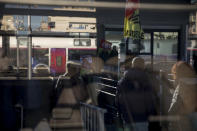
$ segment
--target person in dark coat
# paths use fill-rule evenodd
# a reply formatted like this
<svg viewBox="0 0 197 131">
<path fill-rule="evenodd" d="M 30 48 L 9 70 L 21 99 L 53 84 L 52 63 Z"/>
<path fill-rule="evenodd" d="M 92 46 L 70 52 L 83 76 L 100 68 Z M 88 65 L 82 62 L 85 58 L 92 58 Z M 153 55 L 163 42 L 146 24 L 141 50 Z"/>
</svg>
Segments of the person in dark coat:
<svg viewBox="0 0 197 131">
<path fill-rule="evenodd" d="M 118 55 L 117 47 L 115 46 L 114 45 L 109 55 L 110 58 L 115 57 L 119 56 Z"/>
<path fill-rule="evenodd" d="M 149 124 L 148 120 L 151 115 L 155 115 L 156 113 L 154 100 L 155 100 L 151 85 L 149 79 L 148 74 L 141 69 L 137 68 L 132 68 L 134 69 L 130 69 L 126 72 L 125 73 L 123 78 L 119 81 L 117 89 L 116 100 L 119 112 L 122 116 L 124 121 L 125 121 L 125 130 L 143 131 L 148 131 L 148 128 Z"/>
</svg>

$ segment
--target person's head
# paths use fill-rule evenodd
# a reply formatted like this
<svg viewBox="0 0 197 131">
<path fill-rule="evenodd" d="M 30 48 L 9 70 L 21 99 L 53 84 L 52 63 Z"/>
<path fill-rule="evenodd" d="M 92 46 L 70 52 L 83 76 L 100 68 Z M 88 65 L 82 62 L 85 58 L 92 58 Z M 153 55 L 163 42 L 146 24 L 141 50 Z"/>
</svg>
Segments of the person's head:
<svg viewBox="0 0 197 131">
<path fill-rule="evenodd" d="M 115 46 L 112 47 L 113 50 L 117 50 L 117 47 Z"/>
<path fill-rule="evenodd" d="M 182 78 L 192 78 L 196 76 L 194 69 L 187 63 L 183 61 L 178 61 L 178 62 L 174 64 L 171 70 L 172 75 L 173 73 L 173 78 L 176 80 L 178 80 Z"/>
<path fill-rule="evenodd" d="M 134 57 L 132 61 L 132 68 L 144 69 L 145 66 L 144 59 L 143 59 L 139 57 Z"/>
</svg>

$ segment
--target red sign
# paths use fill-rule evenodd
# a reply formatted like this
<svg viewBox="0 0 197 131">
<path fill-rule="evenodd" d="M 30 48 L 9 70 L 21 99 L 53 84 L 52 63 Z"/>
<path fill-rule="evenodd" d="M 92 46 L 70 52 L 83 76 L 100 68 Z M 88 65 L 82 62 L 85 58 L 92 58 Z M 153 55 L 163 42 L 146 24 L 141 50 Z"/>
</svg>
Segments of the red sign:
<svg viewBox="0 0 197 131">
<path fill-rule="evenodd" d="M 66 50 L 61 48 L 51 48 L 51 64 L 50 68 L 52 73 L 65 73 L 66 67 Z"/>
<path fill-rule="evenodd" d="M 127 18 L 131 18 L 132 15 L 137 8 L 132 8 L 132 4 L 136 4 L 139 3 L 139 0 L 127 0 L 126 4 L 126 8 L 125 11 L 126 9 L 125 14 L 126 19 Z"/>
</svg>

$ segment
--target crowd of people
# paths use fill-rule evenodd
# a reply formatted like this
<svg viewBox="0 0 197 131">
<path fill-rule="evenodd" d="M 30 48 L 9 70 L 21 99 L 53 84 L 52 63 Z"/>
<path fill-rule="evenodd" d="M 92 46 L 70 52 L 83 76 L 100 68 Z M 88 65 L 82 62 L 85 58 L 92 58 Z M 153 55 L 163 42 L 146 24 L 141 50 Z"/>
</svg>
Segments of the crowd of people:
<svg viewBox="0 0 197 131">
<path fill-rule="evenodd" d="M 106 131 L 124 131 L 151 131 L 155 130 L 160 131 L 192 131 L 197 130 L 197 125 L 195 120 L 197 119 L 196 113 L 197 105 L 196 101 L 197 97 L 197 83 L 196 74 L 193 68 L 187 63 L 183 61 L 179 61 L 174 64 L 171 70 L 172 77 L 174 82 L 172 83 L 169 81 L 166 73 L 162 71 L 154 71 L 150 65 L 146 65 L 144 60 L 141 58 L 136 56 L 131 58 L 127 64 L 123 65 L 125 69 L 117 85 L 116 91 L 116 95 L 114 99 L 115 103 L 112 102 L 117 109 L 118 117 L 119 122 L 115 121 L 105 123 L 106 125 Z M 107 102 L 109 100 L 105 100 L 105 96 L 100 94 L 91 94 L 95 92 L 90 84 L 95 81 L 91 76 L 98 76 L 111 77 L 106 73 L 102 71 L 103 67 L 106 62 L 107 61 L 103 61 L 102 57 L 93 57 L 92 62 L 90 66 L 87 71 L 80 74 L 80 70 L 86 67 L 77 67 L 79 70 L 74 69 L 70 66 L 68 67 L 69 71 L 74 71 L 74 76 L 72 73 L 68 72 L 67 76 L 71 77 L 71 81 L 73 86 L 78 88 L 73 88 L 74 96 L 75 97 L 82 93 L 85 99 L 81 99 L 90 104 L 94 104 L 103 108 L 103 102 Z M 81 81 L 83 85 L 78 85 Z M 83 86 L 83 91 L 81 90 L 81 86 Z M 88 91 L 87 95 L 84 91 Z M 111 126 L 108 125 L 113 125 L 113 129 Z M 81 79 L 79 83 L 77 81 Z M 91 75 L 90 72 L 90 67 L 91 69 Z"/>
<path fill-rule="evenodd" d="M 154 74 L 154 72 L 149 69 L 147 70 L 145 67 L 144 60 L 139 57 L 133 57 L 131 64 L 131 68 L 127 69 L 118 84 L 116 98 L 118 110 L 120 114 L 122 114 L 123 121 L 125 122 L 124 129 L 130 131 L 130 130 L 139 131 L 163 130 L 170 131 L 192 131 L 196 130 L 196 110 L 197 105 L 196 101 L 197 97 L 197 87 L 196 74 L 192 66 L 187 63 L 183 61 L 179 61 L 173 65 L 171 71 L 174 80 L 174 84 L 170 83 L 165 75 L 161 70 L 159 74 Z"/>
</svg>

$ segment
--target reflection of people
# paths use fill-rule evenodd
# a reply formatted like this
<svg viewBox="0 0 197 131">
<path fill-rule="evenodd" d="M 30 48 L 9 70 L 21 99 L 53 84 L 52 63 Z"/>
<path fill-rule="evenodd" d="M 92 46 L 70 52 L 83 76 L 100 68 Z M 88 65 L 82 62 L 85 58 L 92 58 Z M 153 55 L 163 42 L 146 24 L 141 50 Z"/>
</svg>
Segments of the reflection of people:
<svg viewBox="0 0 197 131">
<path fill-rule="evenodd" d="M 100 53 L 99 52 L 99 56 L 105 63 L 106 61 L 109 57 L 109 54 L 108 49 L 104 49 L 104 47 Z"/>
<path fill-rule="evenodd" d="M 150 115 L 154 115 L 155 113 L 154 97 L 152 89 L 147 73 L 140 69 L 134 68 L 128 70 L 118 84 L 117 91 L 116 102 L 119 109 L 120 114 L 122 114 L 124 120 L 126 124 L 125 123 L 125 128 L 129 130 L 133 129 L 135 131 L 148 131 L 148 118 Z"/>
<path fill-rule="evenodd" d="M 89 59 L 85 57 L 83 58 L 82 59 L 82 65 L 80 75 L 87 74 L 91 72 L 91 63 L 87 60 Z"/>
<path fill-rule="evenodd" d="M 116 45 L 115 47 L 114 45 L 109 55 L 110 59 L 111 57 L 115 57 L 118 56 L 118 53 Z"/>
<path fill-rule="evenodd" d="M 87 58 L 83 58 L 82 61 L 82 68 L 86 68 L 89 69 L 90 68 L 90 64 Z"/>
<path fill-rule="evenodd" d="M 143 59 L 139 57 L 134 57 L 132 61 L 132 68 L 136 68 L 141 69 L 143 70 L 145 67 L 144 59 Z"/>
<path fill-rule="evenodd" d="M 195 130 L 197 129 L 192 129 L 194 126 L 188 116 L 191 115 L 196 112 L 197 106 L 196 100 L 197 98 L 197 86 L 196 75 L 193 69 L 190 65 L 185 62 L 181 61 L 180 61 L 173 65 L 171 72 L 172 70 L 174 81 L 175 79 L 175 89 L 171 103 L 169 110 L 169 113 L 170 115 L 179 116 L 180 119 L 175 122 L 171 122 L 169 129 L 171 131 L 176 131 L 185 130 L 190 131 Z"/>
<path fill-rule="evenodd" d="M 56 88 L 58 95 L 56 108 L 53 109 L 53 116 L 60 117 L 59 119 L 59 123 L 63 123 L 61 122 L 67 123 L 72 129 L 76 129 L 82 130 L 81 120 L 80 109 L 80 102 L 85 102 L 89 100 L 89 95 L 85 86 L 83 86 L 83 82 L 80 78 L 80 65 L 77 63 L 70 63 L 66 66 L 68 66 L 68 73 L 63 75 L 67 77 L 62 77 L 60 80 L 59 84 L 57 84 Z M 59 124 L 55 122 L 57 121 L 52 120 L 50 123 L 53 125 Z M 60 116 L 55 114 L 64 114 Z M 74 123 L 76 124 L 71 124 Z M 59 88 L 59 92 L 58 90 Z"/>
</svg>

